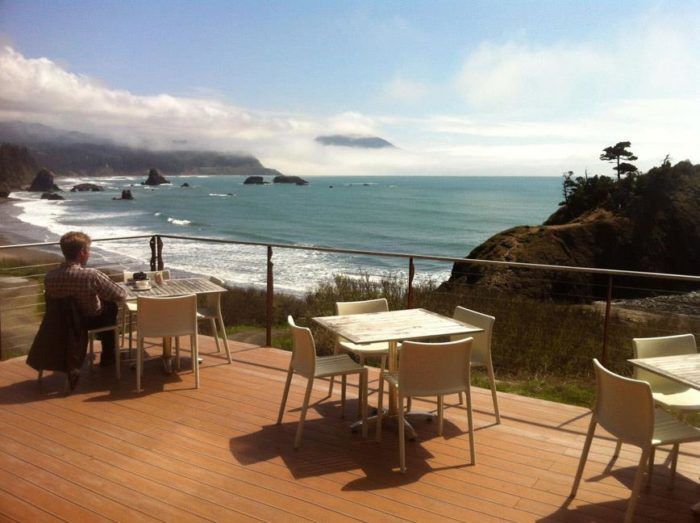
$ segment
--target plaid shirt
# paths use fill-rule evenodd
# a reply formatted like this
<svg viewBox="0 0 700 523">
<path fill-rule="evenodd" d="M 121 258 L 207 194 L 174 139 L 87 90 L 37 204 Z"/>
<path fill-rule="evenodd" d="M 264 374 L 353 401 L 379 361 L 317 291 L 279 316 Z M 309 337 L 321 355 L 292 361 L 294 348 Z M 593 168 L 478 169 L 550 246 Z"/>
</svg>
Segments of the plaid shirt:
<svg viewBox="0 0 700 523">
<path fill-rule="evenodd" d="M 85 268 L 76 263 L 63 263 L 60 267 L 47 273 L 45 277 L 45 290 L 48 297 L 57 298 L 74 297 L 81 312 L 88 317 L 99 315 L 102 311 L 102 301 L 108 301 L 119 302 L 125 300 L 127 295 L 125 290 L 108 278 L 104 273 L 92 268 Z"/>
</svg>

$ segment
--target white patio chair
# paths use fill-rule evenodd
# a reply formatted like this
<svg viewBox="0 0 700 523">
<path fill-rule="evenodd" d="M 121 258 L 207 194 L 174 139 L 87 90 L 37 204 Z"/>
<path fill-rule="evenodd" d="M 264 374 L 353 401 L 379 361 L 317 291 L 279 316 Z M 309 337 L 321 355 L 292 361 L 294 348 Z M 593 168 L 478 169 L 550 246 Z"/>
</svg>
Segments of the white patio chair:
<svg viewBox="0 0 700 523">
<path fill-rule="evenodd" d="M 115 371 L 117 379 L 121 379 L 120 362 L 120 355 L 121 349 L 119 341 L 119 333 L 123 324 L 123 318 L 125 314 L 126 303 L 119 303 L 117 316 L 115 324 L 93 329 L 87 330 L 89 353 L 89 360 L 90 370 L 93 371 L 95 358 L 94 351 L 94 341 L 98 333 L 113 331 L 115 343 L 114 342 L 115 356 Z"/>
<path fill-rule="evenodd" d="M 219 336 L 221 335 L 222 340 L 229 363 L 232 363 L 232 360 L 228 343 L 226 331 L 221 310 L 221 291 L 214 293 L 208 293 L 204 295 L 205 304 L 197 309 L 197 317 L 198 321 L 204 321 L 209 320 L 216 344 L 217 352 L 220 352 Z M 209 280 L 220 286 L 224 285 L 223 281 L 215 277 L 211 276 Z"/>
<path fill-rule="evenodd" d="M 500 424 L 500 417 L 495 379 L 491 354 L 493 328 L 495 321 L 495 317 L 484 314 L 459 306 L 457 306 L 454 311 L 453 318 L 459 321 L 470 324 L 483 329 L 483 331 L 469 335 L 473 338 L 470 361 L 470 367 L 484 367 L 486 368 L 491 390 L 496 420 L 496 424 Z M 452 341 L 457 340 L 466 336 L 452 336 Z M 459 393 L 460 404 L 463 403 L 462 392 Z"/>
<path fill-rule="evenodd" d="M 652 396 L 657 404 L 671 410 L 676 410 L 682 413 L 700 410 L 700 391 L 646 370 L 635 367 L 634 372 L 635 379 L 646 381 L 651 386 Z M 694 334 L 684 334 L 680 335 L 633 339 L 634 358 L 647 358 L 698 353 Z"/>
<path fill-rule="evenodd" d="M 381 441 L 382 409 L 384 381 L 396 389 L 398 400 L 399 451 L 401 472 L 406 472 L 405 452 L 404 399 L 410 397 L 438 396 L 438 436 L 443 434 L 443 396 L 464 391 L 467 399 L 467 413 L 471 462 L 475 465 L 475 453 L 470 384 L 470 353 L 472 340 L 469 338 L 460 340 L 443 343 L 426 343 L 407 341 L 403 343 L 398 372 L 384 372 L 380 373 L 376 434 L 377 441 Z"/>
<path fill-rule="evenodd" d="M 380 357 L 380 371 L 385 370 L 389 347 L 388 342 L 382 342 L 367 344 L 357 344 L 343 338 L 338 338 L 334 347 L 334 354 L 338 354 L 341 350 L 355 354 L 358 358 L 361 365 L 365 365 L 365 358 L 370 357 Z M 385 312 L 389 310 L 387 300 L 384 298 L 370 300 L 346 302 L 336 302 L 335 307 L 336 315 L 348 315 L 379 312 Z M 334 384 L 334 379 L 330 380 L 328 396 L 332 395 Z"/>
<path fill-rule="evenodd" d="M 141 380 L 143 369 L 144 351 L 144 338 L 175 338 L 176 360 L 176 368 L 180 369 L 179 336 L 189 336 L 192 355 L 192 363 L 196 388 L 200 387 L 200 380 L 198 356 L 197 327 L 197 299 L 195 294 L 173 297 L 139 297 L 137 301 L 138 305 L 139 317 L 137 333 L 137 392 L 141 392 Z"/>
<path fill-rule="evenodd" d="M 677 459 L 680 443 L 700 440 L 700 430 L 678 420 L 661 409 L 655 407 L 650 386 L 647 382 L 623 377 L 608 371 L 595 358 L 593 361 L 596 374 L 597 391 L 596 402 L 570 496 L 574 497 L 578 489 L 597 424 L 601 426 L 620 441 L 640 447 L 642 451 L 625 517 L 626 522 L 632 521 L 647 462 L 653 465 L 653 456 L 655 448 L 661 445 L 674 445 L 671 466 L 671 483 L 675 479 Z"/>
<path fill-rule="evenodd" d="M 293 374 L 296 372 L 308 380 L 294 443 L 294 448 L 300 448 L 303 428 L 314 380 L 318 378 L 342 376 L 341 411 L 341 416 L 344 416 L 346 392 L 346 376 L 350 374 L 359 374 L 360 378 L 359 391 L 359 399 L 362 418 L 362 431 L 363 437 L 367 437 L 367 369 L 353 361 L 347 354 L 321 357 L 316 356 L 315 342 L 310 329 L 297 326 L 294 322 L 292 316 L 288 316 L 288 322 L 290 326 L 293 338 L 293 351 L 289 367 L 284 391 L 278 415 L 277 424 L 281 424 Z"/>
<path fill-rule="evenodd" d="M 128 332 L 129 338 L 129 353 L 131 353 L 132 347 L 132 332 L 137 319 L 137 302 L 131 301 L 126 301 L 126 311 L 122 318 L 122 339 L 121 344 L 124 345 L 125 332 Z M 170 270 L 164 270 L 162 271 L 145 271 L 145 274 L 148 276 L 149 280 L 153 280 L 156 272 L 161 272 L 164 280 L 166 279 L 170 279 Z M 125 283 L 133 279 L 134 271 L 123 270 L 123 282 Z"/>
</svg>

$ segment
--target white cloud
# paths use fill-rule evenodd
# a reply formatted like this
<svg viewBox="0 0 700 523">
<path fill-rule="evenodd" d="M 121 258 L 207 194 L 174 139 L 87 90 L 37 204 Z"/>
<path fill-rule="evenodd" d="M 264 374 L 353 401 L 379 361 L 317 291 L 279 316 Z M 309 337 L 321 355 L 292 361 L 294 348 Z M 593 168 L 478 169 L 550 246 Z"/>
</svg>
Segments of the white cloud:
<svg viewBox="0 0 700 523">
<path fill-rule="evenodd" d="M 685 37 L 663 39 L 663 30 L 649 42 L 637 45 L 637 66 L 624 70 L 620 81 L 626 90 L 602 81 L 606 70 L 617 66 L 618 59 L 605 60 L 593 46 L 540 48 L 511 44 L 481 44 L 466 62 L 474 66 L 460 74 L 462 92 L 478 110 L 465 115 L 429 113 L 425 116 L 370 115 L 348 111 L 323 117 L 253 111 L 222 101 L 220 95 L 203 93 L 196 97 L 177 97 L 164 93 L 152 96 L 142 96 L 105 85 L 95 79 L 69 71 L 48 58 L 27 58 L 10 47 L 0 48 L 0 120 L 22 120 L 108 137 L 132 145 L 172 148 L 185 139 L 187 147 L 253 154 L 268 166 L 289 174 L 519 174 L 558 175 L 564 170 L 610 172 L 597 158 L 603 147 L 621 140 L 631 140 L 640 168 L 648 169 L 669 153 L 676 160 L 692 157 L 700 140 L 700 97 L 697 92 L 700 76 L 688 50 L 692 47 Z M 399 146 L 395 149 L 372 150 L 322 146 L 313 139 L 322 134 L 378 135 Z M 404 96 L 418 96 L 425 85 L 399 79 Z M 649 65 L 664 53 L 671 53 L 673 65 L 684 69 L 670 79 L 672 69 L 663 64 Z M 650 79 L 634 72 L 635 67 L 649 67 Z M 566 106 L 585 104 L 585 109 L 572 113 Z M 623 49 L 617 56 L 630 52 Z"/>
<path fill-rule="evenodd" d="M 697 59 L 700 49 L 700 35 L 696 29 L 698 16 L 675 16 L 663 13 L 651 12 L 627 21 L 608 39 L 571 42 L 565 41 L 548 45 L 537 45 L 522 41 L 498 42 L 483 42 L 466 57 L 454 81 L 455 91 L 464 98 L 470 111 L 541 119 L 563 114 L 576 115 L 598 110 L 602 102 L 638 99 L 696 98 L 700 92 L 700 63 Z"/>
<path fill-rule="evenodd" d="M 406 103 L 416 102 L 422 99 L 428 94 L 429 90 L 428 86 L 424 83 L 408 80 L 397 75 L 388 83 L 383 88 L 383 93 L 388 99 Z"/>
</svg>

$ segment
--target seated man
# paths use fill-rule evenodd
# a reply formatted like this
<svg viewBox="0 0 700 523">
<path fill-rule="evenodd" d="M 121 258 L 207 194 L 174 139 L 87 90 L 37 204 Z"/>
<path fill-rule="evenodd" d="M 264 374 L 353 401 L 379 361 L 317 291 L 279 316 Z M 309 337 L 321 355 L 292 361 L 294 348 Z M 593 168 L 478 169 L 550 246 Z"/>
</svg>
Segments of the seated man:
<svg viewBox="0 0 700 523">
<path fill-rule="evenodd" d="M 65 261 L 60 267 L 47 273 L 45 279 L 45 289 L 47 298 L 73 298 L 83 318 L 83 325 L 86 330 L 112 325 L 116 322 L 118 303 L 126 299 L 126 291 L 112 281 L 103 273 L 95 269 L 85 267 L 90 255 L 91 238 L 82 232 L 68 232 L 61 237 L 60 244 Z M 113 365 L 115 361 L 115 340 L 112 332 L 98 333 L 102 346 L 101 367 Z"/>
</svg>

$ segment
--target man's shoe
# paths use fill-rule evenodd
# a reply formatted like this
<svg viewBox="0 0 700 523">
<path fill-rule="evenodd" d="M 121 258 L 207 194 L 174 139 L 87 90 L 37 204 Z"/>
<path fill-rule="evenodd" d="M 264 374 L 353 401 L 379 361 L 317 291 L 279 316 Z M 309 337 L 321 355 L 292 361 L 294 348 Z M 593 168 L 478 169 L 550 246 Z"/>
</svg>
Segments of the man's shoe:
<svg viewBox="0 0 700 523">
<path fill-rule="evenodd" d="M 73 369 L 68 372 L 68 377 L 67 375 L 68 380 L 69 390 L 71 392 L 74 390 L 77 385 L 80 375 L 80 370 L 78 369 Z"/>
<path fill-rule="evenodd" d="M 168 375 L 172 374 L 172 358 L 170 357 L 163 357 L 162 360 L 163 366 L 163 370 L 166 375 Z"/>
</svg>

